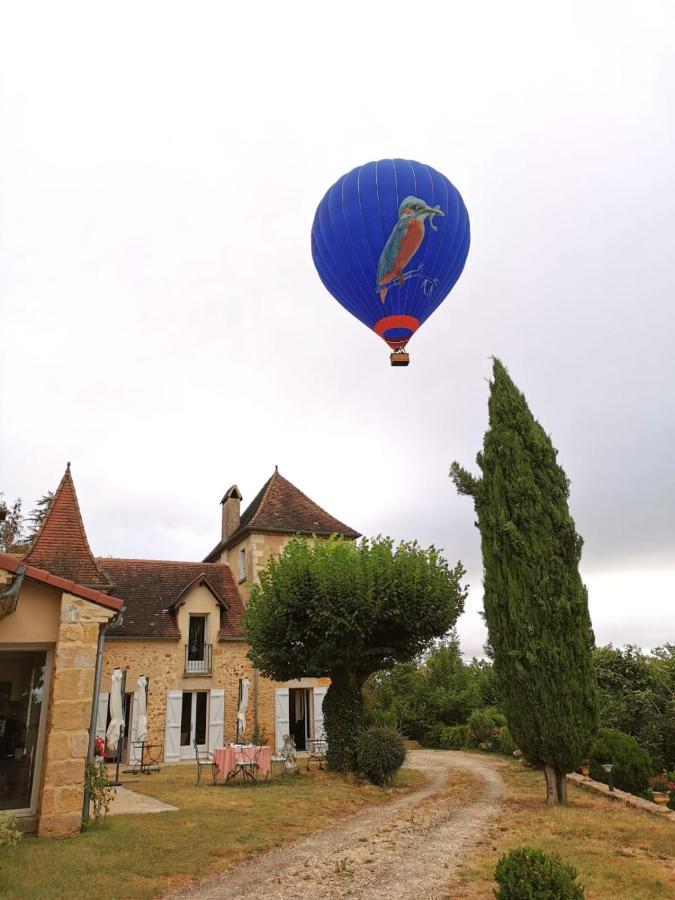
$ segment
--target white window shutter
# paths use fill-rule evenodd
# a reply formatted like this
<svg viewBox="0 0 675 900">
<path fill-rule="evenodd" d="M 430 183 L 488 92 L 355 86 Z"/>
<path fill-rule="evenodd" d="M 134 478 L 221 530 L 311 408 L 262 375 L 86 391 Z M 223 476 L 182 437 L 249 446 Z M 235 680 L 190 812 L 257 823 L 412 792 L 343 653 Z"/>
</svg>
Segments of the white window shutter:
<svg viewBox="0 0 675 900">
<path fill-rule="evenodd" d="M 317 740 L 324 734 L 323 713 L 322 707 L 323 705 L 323 701 L 327 691 L 327 688 L 323 687 L 315 687 L 313 690 L 314 714 L 314 736 Z"/>
<path fill-rule="evenodd" d="M 180 758 L 180 737 L 183 691 L 169 691 L 167 695 L 166 718 L 165 745 L 164 750 L 165 762 L 177 762 Z"/>
<path fill-rule="evenodd" d="M 210 691 L 209 714 L 209 724 L 208 747 L 210 751 L 223 746 L 224 742 L 224 689 L 213 689 Z"/>
<path fill-rule="evenodd" d="M 286 688 L 279 688 L 275 690 L 275 737 L 276 751 L 279 752 L 282 748 L 284 744 L 284 738 L 289 735 L 289 723 L 290 719 L 289 712 L 289 690 Z"/>
<path fill-rule="evenodd" d="M 107 718 L 109 702 L 109 692 L 101 692 L 98 696 L 96 727 L 96 737 L 105 739 L 107 724 Z"/>
<path fill-rule="evenodd" d="M 138 739 L 138 726 L 137 703 L 137 696 L 135 692 L 133 693 L 131 707 L 131 727 L 129 737 L 129 752 L 128 759 L 130 765 L 141 762 L 141 750 L 140 746 L 135 746 L 135 743 Z"/>
</svg>

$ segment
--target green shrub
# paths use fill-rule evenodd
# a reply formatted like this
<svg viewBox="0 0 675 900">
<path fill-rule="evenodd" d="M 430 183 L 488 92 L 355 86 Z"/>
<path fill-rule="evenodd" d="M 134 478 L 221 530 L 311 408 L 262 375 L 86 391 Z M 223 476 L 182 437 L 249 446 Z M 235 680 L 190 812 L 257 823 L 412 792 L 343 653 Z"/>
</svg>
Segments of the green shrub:
<svg viewBox="0 0 675 900">
<path fill-rule="evenodd" d="M 396 712 L 390 709 L 383 709 L 379 707 L 369 707 L 366 719 L 368 726 L 381 727 L 387 727 L 396 729 L 398 724 Z"/>
<path fill-rule="evenodd" d="M 437 722 L 428 728 L 425 732 L 420 743 L 425 747 L 436 748 L 445 748 L 443 737 L 448 728 L 441 722 Z"/>
<path fill-rule="evenodd" d="M 499 900 L 577 900 L 584 897 L 583 887 L 576 883 L 577 872 L 573 867 L 562 862 L 556 854 L 544 854 L 540 849 L 528 847 L 520 847 L 501 857 L 495 869 L 495 879 L 499 886 L 494 895 Z"/>
<path fill-rule="evenodd" d="M 0 812 L 0 848 L 13 846 L 22 838 L 22 834 L 16 827 L 16 818 L 8 813 Z"/>
<path fill-rule="evenodd" d="M 444 749 L 459 750 L 469 747 L 469 730 L 467 725 L 455 725 L 443 728 L 441 736 L 440 744 Z"/>
<path fill-rule="evenodd" d="M 101 761 L 87 764 L 85 772 L 85 783 L 89 793 L 94 823 L 98 827 L 106 818 L 115 792 L 110 784 L 108 774 L 102 759 Z M 86 824 L 91 821 L 87 817 Z"/>
<path fill-rule="evenodd" d="M 495 748 L 497 752 L 505 755 L 512 756 L 517 747 L 507 726 L 505 725 L 500 727 L 496 736 L 496 746 Z"/>
<path fill-rule="evenodd" d="M 499 729 L 507 724 L 505 716 L 493 707 L 488 707 L 474 710 L 469 717 L 467 724 L 468 725 L 470 745 L 490 750 L 496 749 L 496 740 Z"/>
<path fill-rule="evenodd" d="M 405 761 L 406 752 L 402 736 L 398 731 L 392 728 L 375 726 L 362 731 L 358 738 L 356 748 L 356 760 L 358 773 L 375 785 L 382 786 L 390 784 L 395 774 Z"/>
<path fill-rule="evenodd" d="M 603 763 L 613 763 L 612 773 L 614 785 L 621 790 L 637 794 L 645 790 L 648 785 L 648 778 L 652 771 L 652 764 L 648 753 L 637 742 L 633 737 L 616 729 L 600 728 L 592 749 L 590 760 L 590 777 L 595 780 L 608 783 L 608 775 L 602 768 Z"/>
</svg>

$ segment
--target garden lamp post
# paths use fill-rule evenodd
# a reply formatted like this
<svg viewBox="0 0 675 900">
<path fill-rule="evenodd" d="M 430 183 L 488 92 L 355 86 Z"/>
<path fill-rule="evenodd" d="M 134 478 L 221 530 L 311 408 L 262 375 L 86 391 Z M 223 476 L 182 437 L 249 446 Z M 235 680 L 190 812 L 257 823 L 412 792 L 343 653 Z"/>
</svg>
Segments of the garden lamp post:
<svg viewBox="0 0 675 900">
<path fill-rule="evenodd" d="M 606 764 L 602 764 L 602 769 L 607 773 L 608 777 L 608 783 L 609 791 L 613 791 L 614 789 L 612 770 L 613 770 L 613 764 L 609 763 L 604 763 Z"/>
</svg>

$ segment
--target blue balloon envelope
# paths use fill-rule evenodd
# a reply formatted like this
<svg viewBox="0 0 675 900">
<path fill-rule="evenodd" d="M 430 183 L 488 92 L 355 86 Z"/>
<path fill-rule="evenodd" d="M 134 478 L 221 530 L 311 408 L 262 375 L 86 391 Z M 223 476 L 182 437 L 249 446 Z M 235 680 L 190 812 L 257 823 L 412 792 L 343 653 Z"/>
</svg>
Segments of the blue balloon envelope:
<svg viewBox="0 0 675 900">
<path fill-rule="evenodd" d="M 342 176 L 328 191 L 317 208 L 311 234 L 312 257 L 323 284 L 345 309 L 384 339 L 393 351 L 392 358 L 403 356 L 406 345 L 414 333 L 447 296 L 462 272 L 469 251 L 470 233 L 468 214 L 460 193 L 445 176 L 429 166 L 414 161 L 394 159 L 367 163 Z"/>
</svg>

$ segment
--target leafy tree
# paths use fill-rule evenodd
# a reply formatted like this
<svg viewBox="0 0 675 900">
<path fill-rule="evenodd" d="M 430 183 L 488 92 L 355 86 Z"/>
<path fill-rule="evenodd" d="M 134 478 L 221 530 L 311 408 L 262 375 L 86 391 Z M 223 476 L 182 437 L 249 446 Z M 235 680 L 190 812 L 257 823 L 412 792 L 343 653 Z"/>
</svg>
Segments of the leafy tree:
<svg viewBox="0 0 675 900">
<path fill-rule="evenodd" d="M 483 477 L 475 477 L 454 462 L 450 473 L 459 493 L 473 496 L 481 536 L 484 572 L 485 616 L 494 657 L 494 669 L 510 731 L 529 762 L 544 767 L 548 803 L 566 800 L 565 773 L 574 770 L 589 752 L 598 721 L 598 695 L 592 657 L 593 638 L 586 592 L 578 571 L 582 543 L 568 509 L 569 482 L 556 460 L 557 453 L 542 427 L 534 419 L 522 394 L 517 390 L 503 365 L 495 358 L 489 403 L 489 427 L 477 462 Z"/>
<path fill-rule="evenodd" d="M 469 664 L 463 660 L 457 635 L 452 633 L 417 662 L 400 664 L 389 671 L 376 673 L 368 683 L 371 716 L 377 721 L 381 712 L 393 714 L 394 720 L 406 735 L 427 744 L 437 745 L 442 728 L 464 723 L 475 708 L 496 705 L 497 699 L 491 663 L 474 659 Z"/>
<path fill-rule="evenodd" d="M 380 537 L 355 543 L 332 537 L 329 541 L 296 539 L 289 542 L 279 556 L 271 558 L 252 590 L 245 617 L 246 636 L 251 646 L 249 657 L 265 676 L 283 681 L 307 675 L 331 677 L 331 684 L 324 701 L 324 723 L 328 740 L 328 760 L 330 767 L 341 770 L 353 768 L 356 742 L 361 728 L 362 688 L 372 672 L 412 660 L 452 627 L 463 608 L 466 593 L 460 582 L 465 572 L 459 562 L 452 570 L 435 548 L 423 549 L 414 542 L 395 545 L 392 540 Z"/>
<path fill-rule="evenodd" d="M 25 538 L 25 542 L 29 547 L 35 538 L 52 501 L 54 496 L 53 491 L 49 491 L 43 494 L 37 502 L 35 507 L 27 517 L 28 527 Z"/>
<path fill-rule="evenodd" d="M 620 730 L 632 736 L 649 754 L 657 770 L 669 770 L 675 768 L 675 645 L 666 645 L 647 654 L 638 647 L 629 645 L 621 649 L 610 645 L 598 648 L 593 652 L 600 693 L 601 722 L 603 726 Z"/>
<path fill-rule="evenodd" d="M 11 553 L 18 553 L 27 550 L 27 545 L 24 535 L 24 520 L 22 510 L 22 498 L 17 498 L 11 506 L 7 506 L 3 496 L 0 492 L 0 552 Z"/>
</svg>

